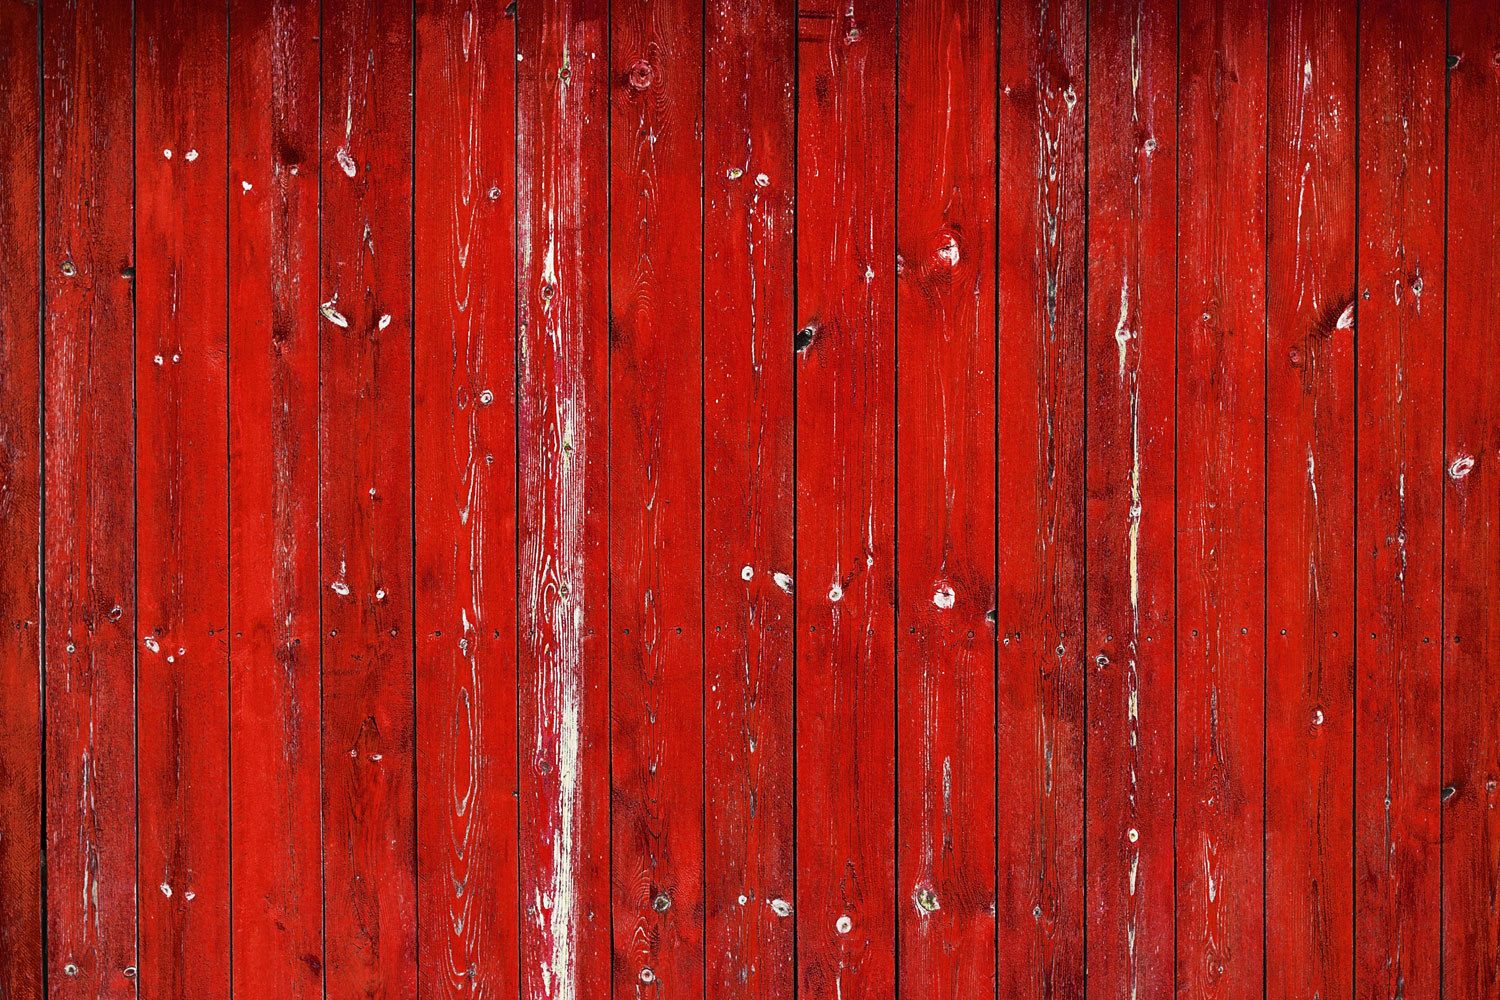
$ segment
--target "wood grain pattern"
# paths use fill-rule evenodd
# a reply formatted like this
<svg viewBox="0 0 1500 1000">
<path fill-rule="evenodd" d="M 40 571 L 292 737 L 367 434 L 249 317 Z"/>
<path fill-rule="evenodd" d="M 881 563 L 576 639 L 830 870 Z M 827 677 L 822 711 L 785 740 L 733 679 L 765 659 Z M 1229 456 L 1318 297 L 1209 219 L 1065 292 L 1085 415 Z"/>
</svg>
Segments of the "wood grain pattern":
<svg viewBox="0 0 1500 1000">
<path fill-rule="evenodd" d="M 418 4 L 416 28 L 416 108 L 427 126 L 416 133 L 414 359 L 416 630 L 420 973 L 418 995 L 425 998 L 516 996 L 518 986 L 516 612 L 516 501 L 515 20 L 497 5 L 454 0 L 432 0 Z"/>
<path fill-rule="evenodd" d="M 318 343 L 319 194 L 317 173 L 319 76 L 318 5 L 307 0 L 234 0 L 229 9 L 229 359 L 230 677 L 232 993 L 314 1000 L 323 994 L 323 897 L 320 798 L 321 730 L 319 650 Z"/>
<path fill-rule="evenodd" d="M 703 322 L 714 349 L 704 349 L 704 541 L 705 988 L 714 996 L 790 1000 L 796 990 L 793 761 L 795 743 L 793 595 L 776 582 L 794 572 L 794 359 L 785 342 L 794 322 L 796 9 L 792 0 L 716 0 L 705 5 Z"/>
</svg>

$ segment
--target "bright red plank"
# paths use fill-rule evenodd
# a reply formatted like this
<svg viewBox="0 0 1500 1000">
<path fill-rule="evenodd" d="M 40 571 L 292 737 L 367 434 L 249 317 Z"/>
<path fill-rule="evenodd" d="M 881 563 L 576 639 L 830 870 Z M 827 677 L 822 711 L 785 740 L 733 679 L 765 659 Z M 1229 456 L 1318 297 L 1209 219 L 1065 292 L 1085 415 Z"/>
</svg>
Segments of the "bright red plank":
<svg viewBox="0 0 1500 1000">
<path fill-rule="evenodd" d="M 462 0 L 422 0 L 417 9 L 417 106 L 421 121 L 415 153 L 415 407 L 416 583 L 420 996 L 425 998 L 516 997 L 518 987 L 516 648 L 515 172 L 516 54 L 515 21 L 499 4 Z"/>
<path fill-rule="evenodd" d="M 1174 571 L 1176 328 L 1177 8 L 1170 0 L 1108 0 L 1092 7 L 1088 95 L 1089 134 L 1088 499 L 1087 795 L 1088 995 L 1095 1000 L 1121 1000 L 1170 995 L 1174 981 Z"/>
<path fill-rule="evenodd" d="M 897 887 L 900 992 L 959 1000 L 991 992 L 996 960 L 996 842 L 989 821 L 995 814 L 995 636 L 990 620 L 995 604 L 995 210 L 995 136 L 996 6 L 986 0 L 904 0 L 899 9 L 897 381 L 898 623 L 897 633 L 899 877 Z"/>
<path fill-rule="evenodd" d="M 609 471 L 613 911 L 616 994 L 646 989 L 666 1000 L 698 996 L 703 990 L 704 881 L 702 506 L 702 5 L 688 0 L 612 0 L 610 11 L 610 458 Z"/>
<path fill-rule="evenodd" d="M 136 365 L 136 527 L 138 596 L 137 657 L 139 816 L 138 873 L 140 993 L 155 998 L 227 998 L 231 983 L 225 958 L 230 948 L 229 599 L 227 379 L 226 8 L 181 0 L 143 0 L 135 10 Z"/>
<path fill-rule="evenodd" d="M 1346 1000 L 1352 988 L 1352 824 L 1354 648 L 1354 489 L 1355 5 L 1353 0 L 1271 0 L 1270 11 L 1267 177 L 1266 506 L 1266 579 L 1267 583 L 1265 936 L 1267 997 Z"/>
<path fill-rule="evenodd" d="M 1259 996 L 1264 986 L 1263 823 L 1265 726 L 1265 276 L 1267 12 L 1263 1 L 1187 0 L 1180 10 L 1177 499 L 1177 837 L 1176 850 L 1177 992 L 1190 1000 Z"/>
<path fill-rule="evenodd" d="M 608 124 L 608 10 L 606 0 L 541 0 L 518 19 L 517 197 L 520 366 L 518 371 L 519 633 L 521 953 L 521 995 L 527 1000 L 583 1000 L 608 996 L 611 986 L 608 592 L 608 332 L 608 144 L 598 140 Z"/>
<path fill-rule="evenodd" d="M 41 694 L 41 446 L 38 407 L 41 374 L 38 273 L 40 268 L 41 96 L 38 85 L 39 36 L 37 7 L 13 8 L 0 24 L 0 162 L 0 285 L 6 289 L 0 303 L 0 459 L 0 743 L 0 955 L 0 996 L 25 1000 L 43 997 L 43 889 L 41 866 L 43 728 Z M 63 258 L 48 265 L 49 276 L 60 274 Z M 77 753 L 67 771 L 78 773 Z M 75 815 L 87 804 L 74 804 Z"/>
<path fill-rule="evenodd" d="M 1084 791 L 1085 581 L 1084 343 L 1086 335 L 1085 151 L 1086 71 L 1083 2 L 1044 3 L 1032 1 L 1001 5 L 998 115 L 999 153 L 997 440 L 998 589 L 995 615 L 998 646 L 997 748 L 999 877 L 997 983 L 1001 996 L 1079 998 L 1084 995 L 1083 818 Z"/>
<path fill-rule="evenodd" d="M 329 996 L 412 997 L 417 986 L 412 543 L 412 45 L 410 8 L 377 0 L 327 0 L 322 8 L 321 155 L 320 427 L 323 764 L 322 777 L 326 991 Z"/>
<path fill-rule="evenodd" d="M 322 854 L 320 836 L 320 760 L 317 430 L 318 410 L 318 5 L 308 0 L 232 0 L 229 15 L 229 439 L 231 674 L 233 993 L 313 1000 L 322 996 Z"/>
<path fill-rule="evenodd" d="M 712 333 L 711 348 L 704 350 L 704 514 L 706 987 L 712 996 L 791 1000 L 795 991 L 793 768 L 793 596 L 775 581 L 794 570 L 794 361 L 785 339 L 795 320 L 791 281 L 794 267 L 796 22 L 794 0 L 717 0 L 706 5 L 704 95 L 704 328 Z"/>
<path fill-rule="evenodd" d="M 1359 157 L 1357 350 L 1357 572 L 1355 850 L 1355 995 L 1435 999 L 1441 987 L 1440 839 L 1443 501 L 1444 177 L 1445 5 L 1439 0 L 1363 2 L 1359 12 Z"/>
<path fill-rule="evenodd" d="M 1500 824 L 1495 817 L 1500 798 L 1500 670 L 1496 669 L 1500 640 L 1500 421 L 1500 328 L 1496 321 L 1500 299 L 1500 138 L 1500 78 L 1495 57 L 1500 51 L 1500 9 L 1482 0 L 1453 0 L 1448 21 L 1447 304 L 1445 558 L 1443 769 L 1443 995 L 1456 1000 L 1475 1000 L 1500 995 Z"/>
<path fill-rule="evenodd" d="M 894 995 L 896 988 L 895 728 L 895 294 L 895 180 L 896 0 L 818 6 L 804 0 L 799 17 L 797 155 L 797 329 L 796 572 L 780 582 L 797 593 L 796 771 L 798 995 L 806 1000 L 860 1000 Z"/>
</svg>

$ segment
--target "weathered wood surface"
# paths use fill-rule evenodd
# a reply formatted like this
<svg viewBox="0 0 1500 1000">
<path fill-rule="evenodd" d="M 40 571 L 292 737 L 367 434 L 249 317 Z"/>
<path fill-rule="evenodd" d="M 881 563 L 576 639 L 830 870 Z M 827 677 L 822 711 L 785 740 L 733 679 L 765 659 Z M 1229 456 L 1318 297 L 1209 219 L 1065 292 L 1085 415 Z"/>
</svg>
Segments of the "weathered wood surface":
<svg viewBox="0 0 1500 1000">
<path fill-rule="evenodd" d="M 15 0 L 0 23 L 0 1000 L 273 997 L 834 1000 L 912 996 L 1094 1000 L 1495 996 L 1500 987 L 1499 561 L 1500 15 L 1483 0 L 746 0 L 224 0 Z"/>
</svg>

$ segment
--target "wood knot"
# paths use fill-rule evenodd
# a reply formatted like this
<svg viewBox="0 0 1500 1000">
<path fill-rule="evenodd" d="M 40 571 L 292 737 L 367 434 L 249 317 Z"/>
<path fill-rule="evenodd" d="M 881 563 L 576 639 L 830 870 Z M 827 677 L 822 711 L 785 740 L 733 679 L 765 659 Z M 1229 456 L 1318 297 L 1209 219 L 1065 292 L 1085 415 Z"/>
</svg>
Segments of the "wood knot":
<svg viewBox="0 0 1500 1000">
<path fill-rule="evenodd" d="M 636 61 L 630 69 L 628 78 L 630 86 L 638 91 L 645 91 L 652 85 L 654 74 L 651 64 L 646 60 L 642 59 Z"/>
</svg>

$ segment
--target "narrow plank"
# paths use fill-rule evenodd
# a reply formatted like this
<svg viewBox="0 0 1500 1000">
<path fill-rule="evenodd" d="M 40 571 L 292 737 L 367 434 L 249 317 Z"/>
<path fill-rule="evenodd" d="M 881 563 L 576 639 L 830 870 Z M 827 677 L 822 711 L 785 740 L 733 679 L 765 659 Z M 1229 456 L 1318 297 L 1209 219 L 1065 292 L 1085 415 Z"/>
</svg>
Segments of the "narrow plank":
<svg viewBox="0 0 1500 1000">
<path fill-rule="evenodd" d="M 1087 470 L 1088 622 L 1086 858 L 1088 995 L 1093 1000 L 1119 1000 L 1170 995 L 1174 981 L 1174 769 L 1175 749 L 1174 572 L 1176 333 L 1177 8 L 1167 0 L 1103 0 L 1092 7 L 1088 94 L 1089 196 Z"/>
<path fill-rule="evenodd" d="M 996 839 L 988 821 L 996 807 L 995 637 L 988 618 L 995 607 L 996 468 L 995 105 L 997 6 L 984 0 L 903 0 L 899 8 L 897 244 L 897 503 L 900 526 L 897 551 L 898 830 L 899 981 L 901 993 L 958 999 L 991 994 L 996 962 Z"/>
<path fill-rule="evenodd" d="M 615 993 L 648 990 L 671 1000 L 700 995 L 703 989 L 704 877 L 702 602 L 702 203 L 702 5 L 688 0 L 612 0 L 610 11 L 611 111 L 610 146 L 610 443 L 609 476 L 613 909 Z"/>
<path fill-rule="evenodd" d="M 1416 1000 L 1438 997 L 1441 985 L 1440 847 L 1443 493 L 1444 173 L 1446 5 L 1438 0 L 1409 3 L 1373 0 L 1359 7 L 1359 157 L 1357 349 L 1357 570 L 1355 850 L 1355 996 L 1400 995 Z"/>
<path fill-rule="evenodd" d="M 806 1000 L 894 996 L 896 990 L 895 669 L 895 179 L 896 0 L 868 0 L 836 5 L 804 0 L 798 10 L 797 231 L 796 263 L 797 319 L 796 571 L 782 583 L 796 591 L 796 786 L 798 995 Z"/>
<path fill-rule="evenodd" d="M 44 995 L 44 908 L 41 863 L 43 796 L 41 521 L 43 452 L 39 411 L 42 342 L 40 288 L 42 220 L 39 213 L 42 164 L 39 9 L 38 5 L 13 9 L 0 25 L 0 126 L 6 138 L 0 145 L 0 282 L 7 291 L 0 299 L 0 370 L 6 373 L 0 388 L 0 609 L 0 777 L 0 935 L 0 997 L 33 1000 Z M 79 772 L 77 752 L 64 765 L 65 774 Z M 60 274 L 61 260 L 47 267 L 48 276 Z M 84 807 L 75 795 L 68 808 L 80 813 Z M 74 884 L 82 883 L 75 853 Z"/>
<path fill-rule="evenodd" d="M 322 8 L 321 149 L 320 427 L 322 734 L 325 980 L 327 995 L 405 998 L 417 992 L 416 895 L 412 534 L 412 47 L 410 6 L 373 0 L 328 0 Z"/>
<path fill-rule="evenodd" d="M 139 991 L 151 997 L 228 997 L 231 982 L 224 957 L 230 950 L 229 678 L 227 349 L 227 148 L 227 7 L 176 0 L 145 0 L 136 6 L 135 45 L 136 319 L 136 526 L 138 606 L 137 682 Z"/>
<path fill-rule="evenodd" d="M 1354 331 L 1356 6 L 1352 0 L 1270 0 L 1267 191 L 1266 574 L 1267 582 L 1265 896 L 1267 997 L 1347 1000 L 1352 988 L 1352 846 L 1354 643 Z"/>
<path fill-rule="evenodd" d="M 1261 995 L 1264 983 L 1263 876 L 1265 711 L 1265 276 L 1267 9 L 1263 1 L 1186 0 L 1180 12 L 1177 496 L 1177 813 L 1176 894 L 1178 996 L 1194 999 Z"/>
<path fill-rule="evenodd" d="M 416 17 L 416 103 L 420 120 L 415 152 L 415 424 L 417 707 L 420 976 L 418 995 L 423 998 L 515 997 L 519 987 L 517 833 L 516 631 L 515 186 L 516 20 L 498 4 L 464 0 L 421 0 Z"/>
<path fill-rule="evenodd" d="M 1086 335 L 1085 128 L 1086 99 L 1085 6 L 1081 0 L 1031 0 L 1001 6 L 998 115 L 999 192 L 1005 207 L 999 212 L 997 413 L 998 543 L 997 839 L 999 851 L 997 986 L 1000 996 L 1078 998 L 1084 996 L 1083 815 L 1084 786 L 1085 580 L 1084 348 Z"/>
<path fill-rule="evenodd" d="M 608 144 L 598 139 L 608 129 L 608 8 L 606 0 L 529 0 L 518 15 L 516 214 L 518 223 L 518 442 L 519 554 L 518 585 L 520 775 L 521 995 L 526 1000 L 581 1000 L 608 996 L 611 986 L 608 593 L 608 329 Z"/>
<path fill-rule="evenodd" d="M 1456 1000 L 1475 1000 L 1500 994 L 1500 831 L 1494 819 L 1500 791 L 1500 723 L 1494 708 L 1500 701 L 1500 673 L 1495 668 L 1500 641 L 1500 492 L 1496 489 L 1500 442 L 1500 374 L 1495 363 L 1500 336 L 1495 319 L 1500 291 L 1500 138 L 1495 128 L 1500 107 L 1500 78 L 1495 57 L 1500 51 L 1500 9 L 1479 0 L 1455 0 L 1449 7 L 1447 177 L 1447 305 L 1445 546 L 1444 553 L 1444 638 L 1443 791 L 1443 995 Z"/>
<path fill-rule="evenodd" d="M 762 1000 L 791 1000 L 795 993 L 794 722 L 793 596 L 776 584 L 777 575 L 794 571 L 794 366 L 784 338 L 795 322 L 792 280 L 794 269 L 796 25 L 794 0 L 716 0 L 705 5 L 704 138 L 704 327 L 713 334 L 713 347 L 704 350 L 704 516 L 706 988 L 711 995 Z"/>
<path fill-rule="evenodd" d="M 229 13 L 229 466 L 231 666 L 232 984 L 234 994 L 312 1000 L 322 997 L 322 854 L 320 838 L 320 728 L 317 432 L 318 406 L 318 5 L 310 0 L 232 0 Z"/>
</svg>

